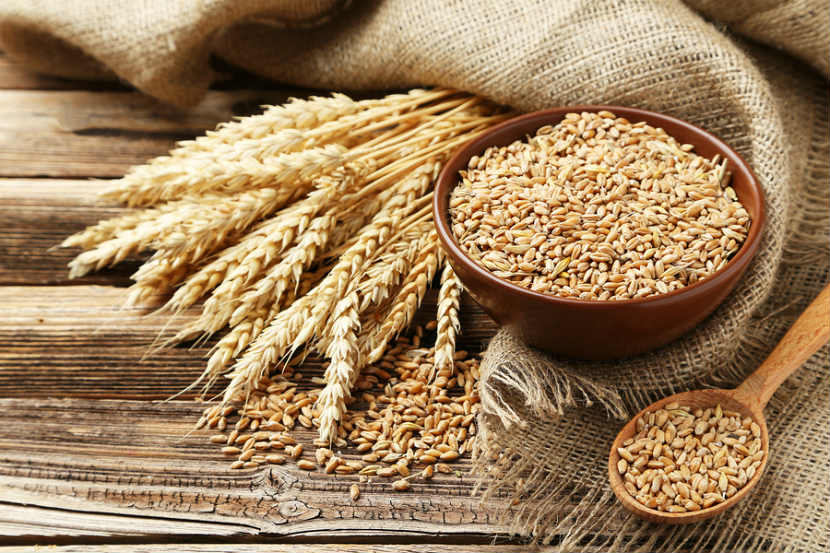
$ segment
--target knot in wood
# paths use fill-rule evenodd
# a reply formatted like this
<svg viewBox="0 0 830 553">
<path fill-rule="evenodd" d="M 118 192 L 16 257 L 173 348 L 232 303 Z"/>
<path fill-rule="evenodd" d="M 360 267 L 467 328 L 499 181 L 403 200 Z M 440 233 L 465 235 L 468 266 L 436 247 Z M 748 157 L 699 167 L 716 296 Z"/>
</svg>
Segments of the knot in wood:
<svg viewBox="0 0 830 553">
<path fill-rule="evenodd" d="M 310 507 L 305 503 L 295 499 L 282 502 L 279 506 L 279 514 L 288 520 L 293 521 L 303 521 L 313 519 L 320 515 L 320 509 Z"/>
</svg>

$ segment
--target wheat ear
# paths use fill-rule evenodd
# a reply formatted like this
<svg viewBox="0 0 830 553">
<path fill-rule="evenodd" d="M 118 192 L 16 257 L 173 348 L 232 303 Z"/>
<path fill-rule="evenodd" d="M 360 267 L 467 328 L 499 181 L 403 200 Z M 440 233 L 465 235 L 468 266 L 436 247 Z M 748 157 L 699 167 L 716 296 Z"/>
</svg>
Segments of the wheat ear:
<svg viewBox="0 0 830 553">
<path fill-rule="evenodd" d="M 401 332 L 409 323 L 417 310 L 434 275 L 439 262 L 440 250 L 438 246 L 437 234 L 431 231 L 428 248 L 424 250 L 419 260 L 413 267 L 405 279 L 386 313 L 382 318 L 383 322 L 371 336 L 367 337 L 366 346 L 368 351 L 365 359 L 365 363 L 374 363 L 382 357 L 385 351 L 387 343 Z"/>
<path fill-rule="evenodd" d="M 360 313 L 366 310 L 367 305 L 361 302 L 360 284 L 356 285 L 353 280 L 349 292 L 335 307 L 330 321 L 321 333 L 322 337 L 317 345 L 317 349 L 324 348 L 324 353 L 331 360 L 325 374 L 325 385 L 318 398 L 316 405 L 320 412 L 319 423 L 320 440 L 331 442 L 336 438 L 339 424 L 346 412 L 346 401 L 351 395 L 352 387 L 365 363 L 361 359 L 358 338 L 361 330 Z M 374 262 L 369 265 L 361 282 L 365 287 L 368 282 L 387 289 L 380 296 L 388 295 L 389 291 L 400 279 L 401 274 L 409 270 L 409 265 L 418 252 L 417 247 L 423 243 L 422 237 L 429 234 L 431 222 L 427 220 L 408 227 L 407 232 L 397 236 L 394 244 L 387 243 L 383 249 L 395 256 L 394 260 L 387 255 L 376 255 Z"/>
<path fill-rule="evenodd" d="M 291 190 L 262 189 L 230 196 L 213 196 L 182 200 L 176 203 L 175 208 L 168 212 L 159 211 L 156 219 L 143 222 L 133 229 L 97 245 L 94 249 L 83 252 L 69 263 L 71 279 L 116 263 L 130 255 L 152 247 L 170 250 L 171 256 L 185 256 L 191 263 L 216 249 L 234 233 L 242 231 L 258 219 L 271 213 L 304 192 L 302 188 Z"/>
<path fill-rule="evenodd" d="M 325 323 L 337 298 L 342 298 L 351 281 L 361 270 L 364 262 L 388 236 L 394 226 L 414 208 L 411 202 L 412 197 L 420 197 L 429 186 L 434 168 L 429 166 L 428 170 L 417 171 L 399 186 L 407 193 L 395 194 L 389 202 L 358 235 L 356 242 L 342 254 L 328 275 L 312 290 L 278 315 L 242 355 L 234 366 L 233 373 L 225 398 L 230 398 L 239 390 L 258 380 L 276 361 L 290 352 L 298 349 L 306 342 L 313 338 Z"/>
<path fill-rule="evenodd" d="M 226 376 L 231 380 L 223 396 L 223 401 L 228 401 L 239 393 L 249 389 L 254 384 L 285 354 L 297 334 L 305 319 L 311 315 L 311 309 L 318 297 L 315 289 L 294 301 L 289 307 L 281 311 L 249 346 L 231 368 L 232 372 Z"/>
<path fill-rule="evenodd" d="M 438 296 L 436 337 L 435 346 L 435 361 L 433 371 L 448 368 L 452 371 L 457 333 L 460 329 L 459 314 L 462 284 L 446 259 L 441 278 L 441 284 Z"/>
<path fill-rule="evenodd" d="M 176 157 L 189 155 L 195 152 L 210 152 L 217 143 L 232 143 L 242 139 L 261 138 L 285 128 L 302 129 L 311 129 L 338 118 L 361 110 L 384 105 L 397 106 L 400 110 L 410 106 L 433 101 L 458 93 L 450 89 L 438 89 L 432 90 L 414 89 L 406 93 L 389 95 L 383 98 L 355 101 L 345 95 L 336 93 L 329 97 L 312 97 L 308 100 L 293 98 L 286 104 L 274 106 L 265 106 L 265 111 L 261 114 L 244 117 L 239 120 L 221 124 L 216 129 L 192 141 L 182 142 L 179 148 L 172 151 L 171 155 Z"/>
<path fill-rule="evenodd" d="M 83 252 L 74 258 L 69 264 L 69 277 L 74 278 L 85 275 L 89 272 L 120 262 L 129 255 L 145 250 L 161 235 L 180 224 L 180 221 L 193 215 L 200 207 L 199 202 L 181 201 L 168 206 L 166 210 L 158 209 L 148 210 L 153 213 L 136 226 L 96 245 L 93 249 Z"/>
<path fill-rule="evenodd" d="M 212 158 L 208 159 L 184 159 L 177 163 L 155 169 L 152 177 L 145 177 L 140 184 L 134 186 L 125 202 L 131 206 L 147 206 L 188 196 L 215 193 L 227 194 L 250 191 L 257 188 L 289 186 L 309 180 L 317 174 L 329 172 L 344 163 L 347 149 L 339 144 L 329 144 L 322 147 L 309 149 L 297 152 L 280 154 L 261 161 L 250 157 L 239 159 Z"/>
<path fill-rule="evenodd" d="M 238 284 L 245 284 L 256 278 L 301 234 L 307 229 L 312 217 L 318 213 L 330 202 L 328 191 L 316 189 L 305 198 L 280 211 L 276 216 L 259 224 L 238 243 L 221 251 L 216 258 L 190 277 L 172 296 L 165 307 L 174 311 L 190 306 L 203 296 L 229 279 L 238 281 Z"/>
<path fill-rule="evenodd" d="M 429 245 L 429 233 L 432 227 L 432 219 L 426 219 L 417 223 L 403 233 L 400 239 L 391 244 L 389 249 L 378 257 L 375 263 L 367 268 L 364 278 L 358 286 L 361 297 L 359 311 L 362 315 L 371 305 L 379 305 L 389 297 L 401 280 L 408 272 L 423 248 Z"/>
<path fill-rule="evenodd" d="M 331 224 L 327 226 L 329 233 L 335 223 L 340 219 L 339 215 L 355 202 L 348 193 L 359 187 L 370 168 L 362 164 L 351 164 L 340 168 L 330 175 L 325 175 L 315 180 L 315 189 L 303 200 L 284 210 L 268 224 L 264 225 L 256 234 L 262 236 L 255 248 L 248 252 L 237 268 L 229 274 L 215 294 L 229 298 L 236 297 L 244 287 L 256 279 L 264 277 L 264 270 L 293 243 L 296 236 L 301 236 L 310 228 L 314 217 L 324 211 L 331 217 Z M 313 260 L 328 239 L 322 240 L 318 235 L 314 240 Z M 303 270 L 310 265 L 304 263 Z M 303 255 L 304 260 L 310 256 Z"/>
<path fill-rule="evenodd" d="M 458 93 L 450 89 L 424 90 L 417 89 L 405 94 L 397 94 L 378 99 L 355 101 L 342 94 L 335 94 L 330 98 L 313 97 L 308 100 L 292 99 L 286 104 L 278 106 L 266 106 L 263 113 L 219 125 L 217 129 L 193 140 L 180 142 L 169 155 L 156 158 L 144 165 L 135 167 L 101 196 L 132 206 L 149 205 L 156 201 L 171 177 L 170 173 L 184 163 L 202 167 L 226 157 L 228 162 L 248 159 L 261 160 L 283 149 L 294 150 L 323 141 L 326 124 L 361 111 L 376 110 L 373 118 L 362 117 L 363 122 L 376 121 L 394 113 L 451 96 Z M 312 140 L 304 140 L 299 137 L 305 131 L 315 131 Z M 280 138 L 271 138 L 283 131 L 287 133 Z"/>
<path fill-rule="evenodd" d="M 245 319 L 234 326 L 221 338 L 211 350 L 205 369 L 197 380 L 195 385 L 204 380 L 203 392 L 206 392 L 225 371 L 233 358 L 246 348 L 277 315 L 283 306 L 291 304 L 296 297 L 304 295 L 331 268 L 325 268 L 305 274 L 301 277 L 298 287 L 287 294 L 283 301 L 269 305 L 264 305 L 246 315 Z"/>
<path fill-rule="evenodd" d="M 214 160 L 213 152 L 218 146 L 231 144 L 248 139 L 261 139 L 283 129 L 310 129 L 346 114 L 354 113 L 360 109 L 360 104 L 341 94 L 336 94 L 329 98 L 293 99 L 286 104 L 278 106 L 267 106 L 263 113 L 219 125 L 216 130 L 209 131 L 193 140 L 180 142 L 168 155 L 155 158 L 148 163 L 134 168 L 118 181 L 116 185 L 102 193 L 102 197 L 118 201 L 128 205 L 147 205 L 143 194 L 153 182 L 157 186 L 163 186 L 163 182 L 157 181 L 158 175 L 181 163 L 196 160 Z M 253 143 L 255 150 L 260 147 Z"/>
<path fill-rule="evenodd" d="M 215 332 L 229 322 L 233 325 L 243 318 L 246 313 L 268 302 L 278 302 L 285 292 L 296 286 L 302 273 L 317 259 L 318 254 L 327 244 L 336 221 L 335 217 L 328 214 L 315 218 L 303 234 L 297 245 L 289 249 L 279 263 L 270 270 L 260 279 L 253 283 L 252 287 L 239 297 L 227 292 L 226 284 L 233 285 L 234 281 L 225 281 L 205 303 L 202 316 L 196 324 L 200 324 L 208 332 Z"/>
<path fill-rule="evenodd" d="M 330 443 L 336 438 L 339 424 L 346 413 L 346 400 L 350 398 L 353 386 L 366 362 L 359 346 L 359 337 L 361 333 L 360 313 L 364 312 L 371 303 L 361 303 L 359 287 L 353 287 L 344 299 L 339 301 L 332 314 L 332 321 L 326 328 L 318 347 L 325 344 L 325 355 L 331 360 L 325 372 L 325 385 L 315 405 L 320 412 L 319 423 L 319 438 Z M 395 256 L 394 260 L 383 255 L 367 270 L 366 275 L 377 274 L 362 282 L 370 282 L 385 289 L 379 296 L 384 298 L 398 282 L 402 274 L 407 271 L 420 246 L 428 241 L 423 239 L 429 232 L 430 222 L 425 220 L 425 224 L 415 225 L 396 244 L 389 248 L 388 253 Z M 381 273 L 392 275 L 388 278 L 379 278 Z"/>
<path fill-rule="evenodd" d="M 107 240 L 114 238 L 121 233 L 133 229 L 142 223 L 155 220 L 159 214 L 172 211 L 176 207 L 168 203 L 167 205 L 160 206 L 155 210 L 137 210 L 112 218 L 103 220 L 83 230 L 68 237 L 61 243 L 59 247 L 80 247 L 84 249 L 89 249 Z"/>
<path fill-rule="evenodd" d="M 125 305 L 129 307 L 140 303 L 147 298 L 154 295 L 161 295 L 166 293 L 178 283 L 185 279 L 189 273 L 195 268 L 183 258 L 169 255 L 163 250 L 158 250 L 149 260 L 142 264 L 136 272 L 131 277 L 135 282 L 128 290 L 128 295 Z"/>
<path fill-rule="evenodd" d="M 318 336 L 325 327 L 336 299 L 344 297 L 346 292 L 353 285 L 352 280 L 359 281 L 362 275 L 364 265 L 389 238 L 394 230 L 401 221 L 421 206 L 417 199 L 423 200 L 422 196 L 431 184 L 434 170 L 433 165 L 427 165 L 414 173 L 400 185 L 400 192 L 391 197 L 387 205 L 359 235 L 358 241 L 349 249 L 345 251 L 332 271 L 320 285 L 326 284 L 320 292 L 321 297 L 312 310 L 312 316 L 305 321 L 292 346 L 292 351 L 296 351 L 306 342 Z"/>
<path fill-rule="evenodd" d="M 325 385 L 317 399 L 317 407 L 320 411 L 319 422 L 319 435 L 321 439 L 332 443 L 336 437 L 338 425 L 346 411 L 346 400 L 350 397 L 353 383 L 356 378 L 359 351 L 358 344 L 358 335 L 360 331 L 360 324 L 357 310 L 358 296 L 357 291 L 353 291 L 337 302 L 332 314 L 334 321 L 331 327 L 331 339 L 325 355 L 331 360 L 325 372 Z"/>
<path fill-rule="evenodd" d="M 206 332 L 214 332 L 229 322 L 234 325 L 244 318 L 246 313 L 266 303 L 278 302 L 285 291 L 296 285 L 301 274 L 310 267 L 330 242 L 331 234 L 344 208 L 352 203 L 348 196 L 340 198 L 324 215 L 314 218 L 303 231 L 298 242 L 281 257 L 280 261 L 260 275 L 258 270 L 268 261 L 260 256 L 268 253 L 268 239 L 259 244 L 259 248 L 249 253 L 215 290 L 212 295 L 205 303 L 201 317 L 191 325 L 187 332 L 200 325 Z M 332 179 L 327 178 L 316 181 L 319 187 L 313 194 L 321 195 L 316 203 L 309 207 L 309 214 L 315 205 L 317 209 L 326 202 L 332 202 L 340 194 L 357 187 L 368 168 L 357 166 L 345 170 Z M 247 291 L 240 293 L 248 283 L 252 283 Z M 256 266 L 256 274 L 251 267 Z M 283 252 L 275 251 L 274 255 Z"/>
</svg>

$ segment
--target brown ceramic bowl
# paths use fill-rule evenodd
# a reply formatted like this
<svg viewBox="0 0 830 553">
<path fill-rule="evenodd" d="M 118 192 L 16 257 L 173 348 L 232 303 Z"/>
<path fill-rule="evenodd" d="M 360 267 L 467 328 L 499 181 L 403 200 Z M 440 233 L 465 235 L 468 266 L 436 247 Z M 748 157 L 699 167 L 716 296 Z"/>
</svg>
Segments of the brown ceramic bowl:
<svg viewBox="0 0 830 553">
<path fill-rule="evenodd" d="M 758 249 L 765 220 L 763 192 L 747 163 L 728 146 L 716 137 L 686 122 L 661 114 L 637 109 L 614 106 L 568 106 L 526 114 L 499 124 L 465 145 L 453 155 L 441 172 L 435 190 L 433 209 L 438 234 L 453 268 L 471 295 L 494 320 L 512 329 L 529 344 L 553 353 L 583 359 L 607 359 L 633 355 L 664 345 L 692 328 L 712 312 L 733 289 Z M 608 110 L 634 123 L 644 121 L 655 127 L 660 127 L 681 142 L 694 145 L 697 153 L 710 158 L 717 154 L 728 160 L 732 175 L 732 186 L 753 220 L 746 241 L 725 267 L 710 277 L 687 287 L 662 295 L 622 301 L 591 301 L 561 298 L 532 291 L 500 279 L 468 257 L 460 248 L 451 231 L 448 211 L 449 195 L 458 182 L 458 171 L 466 167 L 470 158 L 481 153 L 489 146 L 503 146 L 532 134 L 543 125 L 559 123 L 566 113 Z"/>
</svg>

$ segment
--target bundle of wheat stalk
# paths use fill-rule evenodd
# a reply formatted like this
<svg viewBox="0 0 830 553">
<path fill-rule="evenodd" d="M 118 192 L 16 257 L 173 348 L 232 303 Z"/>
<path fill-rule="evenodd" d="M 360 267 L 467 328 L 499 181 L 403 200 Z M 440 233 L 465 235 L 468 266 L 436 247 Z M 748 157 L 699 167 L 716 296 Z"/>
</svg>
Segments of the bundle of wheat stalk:
<svg viewBox="0 0 830 553">
<path fill-rule="evenodd" d="M 128 302 L 135 303 L 160 294 L 172 294 L 163 308 L 173 315 L 200 302 L 200 316 L 180 329 L 169 343 L 205 337 L 229 329 L 215 345 L 198 383 L 206 390 L 222 375 L 230 379 L 223 397 L 227 401 L 251 392 L 263 378 L 295 357 L 318 353 L 329 360 L 316 408 L 320 439 L 330 443 L 345 433 L 339 426 L 360 370 L 382 359 L 389 344 L 410 322 L 435 274 L 441 273 L 434 369 L 451 368 L 458 324 L 460 283 L 443 257 L 432 225 L 430 205 L 433 184 L 444 161 L 454 149 L 508 114 L 482 99 L 452 90 L 419 90 L 359 102 L 338 94 L 267 107 L 263 113 L 228 123 L 194 140 L 180 143 L 170 154 L 133 169 L 103 195 L 140 210 L 102 222 L 64 240 L 63 245 L 86 249 L 70 263 L 70 277 L 82 276 L 149 249 L 155 253 L 136 271 Z"/>
</svg>

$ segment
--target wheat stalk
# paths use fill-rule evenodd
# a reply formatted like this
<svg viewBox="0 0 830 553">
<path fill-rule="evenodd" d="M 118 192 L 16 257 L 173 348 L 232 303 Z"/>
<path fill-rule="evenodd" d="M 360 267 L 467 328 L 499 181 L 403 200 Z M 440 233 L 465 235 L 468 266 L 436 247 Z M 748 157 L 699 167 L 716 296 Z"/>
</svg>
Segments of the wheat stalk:
<svg viewBox="0 0 830 553">
<path fill-rule="evenodd" d="M 271 364 L 287 354 L 298 350 L 306 342 L 313 338 L 325 323 L 337 298 L 342 297 L 351 280 L 359 273 L 366 258 L 371 256 L 381 243 L 385 241 L 394 225 L 412 210 L 411 198 L 421 195 L 430 186 L 432 166 L 429 171 L 419 171 L 401 184 L 402 192 L 393 196 L 388 203 L 358 235 L 356 242 L 341 255 L 329 274 L 313 289 L 276 317 L 264 332 L 251 345 L 234 366 L 233 376 L 225 397 L 230 398 L 240 389 L 259 379 Z"/>
<path fill-rule="evenodd" d="M 347 172 L 356 175 L 366 170 L 353 166 L 336 171 L 332 176 L 318 178 L 330 186 L 318 187 L 303 199 L 284 209 L 272 218 L 258 225 L 238 243 L 224 250 L 212 261 L 190 277 L 169 300 L 166 307 L 175 311 L 190 306 L 203 296 L 228 280 L 234 280 L 233 291 L 259 277 L 290 244 L 294 243 L 296 236 L 306 231 L 312 217 L 332 203 L 331 197 L 335 195 L 329 188 L 339 172 Z"/>
<path fill-rule="evenodd" d="M 335 94 L 330 98 L 292 99 L 289 103 L 278 106 L 266 106 L 266 110 L 261 114 L 219 125 L 217 129 L 191 141 L 182 141 L 169 155 L 156 158 L 144 165 L 135 167 L 112 187 L 102 193 L 102 197 L 118 201 L 130 206 L 147 205 L 153 201 L 145 195 L 146 191 L 158 187 L 163 187 L 163 181 L 158 181 L 158 175 L 182 163 L 192 163 L 201 160 L 214 160 L 212 152 L 219 145 L 232 144 L 244 139 L 259 139 L 283 129 L 308 129 L 346 114 L 353 113 L 360 108 L 359 104 L 342 94 Z"/>
<path fill-rule="evenodd" d="M 317 399 L 317 407 L 320 412 L 319 423 L 320 440 L 331 442 L 336 438 L 338 426 L 346 411 L 346 400 L 351 397 L 351 389 L 361 370 L 366 364 L 361 358 L 358 339 L 361 329 L 360 316 L 372 302 L 361 302 L 361 285 L 352 280 L 349 291 L 336 305 L 329 322 L 321 333 L 321 337 L 316 347 L 323 350 L 330 361 L 325 374 L 325 386 Z M 397 241 L 387 244 L 375 252 L 374 263 L 370 262 L 363 275 L 369 279 L 362 282 L 364 290 L 386 288 L 381 292 L 372 296 L 376 300 L 387 295 L 403 273 L 407 272 L 418 247 L 429 243 L 423 236 L 429 236 L 431 225 L 430 219 L 420 218 L 416 224 L 403 225 L 408 232 L 396 237 Z M 383 249 L 397 257 L 391 261 L 388 255 L 379 254 Z M 400 257 L 401 250 L 404 246 L 408 251 L 406 257 Z M 366 282 L 370 282 L 375 285 L 370 289 Z M 378 271 L 390 274 L 381 276 Z"/>
<path fill-rule="evenodd" d="M 183 164 L 192 166 L 195 170 L 210 169 L 211 162 L 251 160 L 260 161 L 271 155 L 290 152 L 310 143 L 322 142 L 326 132 L 333 134 L 332 139 L 338 135 L 331 128 L 325 129 L 326 124 L 362 111 L 371 112 L 369 116 L 347 119 L 346 123 L 353 128 L 361 123 L 376 122 L 400 111 L 445 98 L 457 93 L 447 89 L 431 91 L 417 89 L 405 94 L 390 95 L 384 98 L 357 102 L 341 94 L 335 94 L 330 98 L 313 97 L 308 100 L 294 99 L 282 106 L 267 106 L 263 113 L 220 125 L 217 129 L 190 141 L 182 141 L 169 155 L 156 158 L 147 164 L 136 167 L 101 195 L 105 198 L 115 200 L 130 206 L 146 206 L 158 202 L 172 176 Z M 317 131 L 304 141 L 298 137 L 307 129 Z M 186 187 L 187 179 L 183 175 L 181 185 Z M 272 138 L 282 132 L 287 133 L 281 138 Z M 197 186 L 205 180 L 194 180 Z M 198 190 L 185 190 L 186 195 Z"/>
<path fill-rule="evenodd" d="M 211 349 L 203 374 L 193 385 L 203 384 L 205 392 L 223 373 L 229 380 L 222 398 L 246 397 L 279 362 L 295 362 L 297 353 L 319 352 L 329 359 L 325 382 L 314 409 L 322 439 L 338 442 L 344 435 L 352 389 L 363 368 L 383 356 L 389 342 L 409 324 L 442 260 L 431 218 L 432 185 L 449 152 L 508 115 L 479 98 L 443 88 L 357 101 L 341 95 L 292 101 L 284 106 L 269 107 L 261 114 L 225 124 L 195 140 L 179 143 L 171 153 L 130 171 L 105 193 L 106 197 L 146 209 L 104 221 L 66 239 L 62 245 L 86 248 L 70 264 L 70 277 L 79 276 L 149 249 L 156 253 L 137 270 L 128 297 L 134 303 L 178 287 L 163 307 L 175 314 L 205 298 L 197 318 L 183 324 L 167 343 L 209 335 L 230 327 Z M 447 265 L 441 278 L 435 357 L 442 375 L 450 373 L 458 325 L 460 283 Z"/>
<path fill-rule="evenodd" d="M 360 286 L 354 287 L 337 305 L 332 315 L 332 322 L 328 325 L 318 346 L 324 348 L 325 355 L 331 359 L 325 374 L 325 385 L 317 400 L 317 408 L 320 412 L 319 423 L 319 438 L 330 443 L 335 440 L 339 423 L 346 413 L 346 400 L 351 397 L 351 390 L 363 367 L 368 365 L 359 345 L 362 326 L 360 316 L 372 304 L 385 297 L 409 267 L 419 248 L 429 243 L 424 234 L 428 235 L 431 222 L 427 220 L 410 228 L 410 235 L 405 235 L 389 249 L 387 256 L 381 256 L 366 272 L 368 279 L 362 282 L 364 290 L 372 290 L 373 301 L 361 302 Z M 373 292 L 378 288 L 384 288 L 383 292 L 377 294 Z M 377 288 L 370 287 L 369 283 L 374 284 Z"/>
<path fill-rule="evenodd" d="M 299 281 L 299 276 L 314 263 L 327 245 L 344 206 L 352 204 L 347 196 L 321 216 L 314 218 L 304 230 L 300 239 L 295 245 L 285 252 L 278 263 L 260 275 L 247 291 L 241 293 L 242 288 L 252 281 L 253 265 L 258 269 L 262 264 L 261 255 L 267 253 L 267 240 L 246 256 L 215 290 L 212 296 L 205 303 L 201 317 L 190 326 L 188 333 L 197 327 L 211 333 L 220 329 L 229 322 L 234 325 L 244 318 L 246 313 L 268 302 L 279 302 L 282 295 Z M 358 185 L 366 171 L 365 167 L 359 166 L 343 172 L 337 179 L 327 179 L 325 183 L 320 183 L 317 192 L 323 193 L 320 203 L 324 200 L 331 203 L 333 197 Z"/>
<path fill-rule="evenodd" d="M 370 306 L 380 304 L 389 297 L 405 274 L 408 274 L 410 267 L 422 250 L 429 245 L 429 233 L 432 227 L 432 220 L 426 217 L 406 231 L 401 238 L 393 243 L 387 252 L 378 257 L 377 261 L 367 269 L 363 279 L 358 286 L 361 297 L 359 312 L 364 314 Z"/>
<path fill-rule="evenodd" d="M 252 287 L 240 296 L 227 292 L 221 286 L 205 304 L 205 316 L 211 319 L 211 326 L 206 329 L 213 332 L 228 322 L 234 324 L 249 311 L 258 307 L 265 303 L 278 301 L 286 291 L 294 287 L 299 281 L 300 275 L 317 260 L 319 254 L 329 241 L 333 229 L 337 221 L 330 213 L 314 219 L 296 246 L 292 247 L 275 267 L 254 283 Z"/>
<path fill-rule="evenodd" d="M 277 315 L 282 307 L 291 303 L 298 296 L 304 295 L 330 268 L 324 266 L 322 269 L 309 273 L 305 273 L 301 278 L 297 288 L 288 292 L 282 302 L 277 302 L 270 305 L 264 305 L 248 313 L 245 318 L 230 329 L 216 344 L 211 350 L 204 371 L 191 387 L 204 381 L 203 392 L 204 394 L 225 371 L 233 358 L 245 349 Z"/>
<path fill-rule="evenodd" d="M 284 252 L 289 245 L 294 242 L 294 237 L 311 230 L 315 216 L 324 211 L 332 223 L 326 227 L 330 230 L 340 219 L 342 214 L 355 202 L 347 193 L 360 186 L 370 168 L 364 164 L 350 164 L 337 170 L 332 174 L 319 177 L 315 180 L 315 189 L 302 201 L 283 211 L 281 215 L 273 219 L 273 223 L 260 231 L 264 238 L 242 260 L 237 268 L 229 274 L 222 286 L 227 288 L 226 297 L 236 296 L 244 287 L 256 278 L 267 278 L 260 270 L 271 266 L 271 261 Z M 326 244 L 318 236 L 314 241 L 315 254 L 320 247 Z"/>
<path fill-rule="evenodd" d="M 306 342 L 320 334 L 331 312 L 333 302 L 338 298 L 343 297 L 354 279 L 359 281 L 364 265 L 387 240 L 399 222 L 421 205 L 415 199 L 422 196 L 431 183 L 433 170 L 432 166 L 426 166 L 402 183 L 400 192 L 391 198 L 388 205 L 360 234 L 357 242 L 353 247 L 345 251 L 325 281 L 326 285 L 320 292 L 320 300 L 312 310 L 312 316 L 305 321 L 292 346 L 292 351 L 296 351 Z"/>
</svg>

